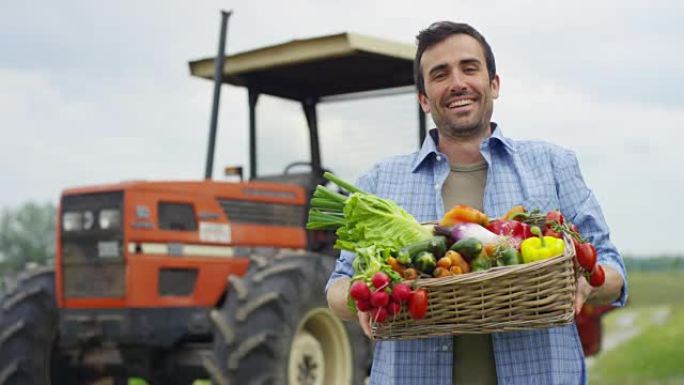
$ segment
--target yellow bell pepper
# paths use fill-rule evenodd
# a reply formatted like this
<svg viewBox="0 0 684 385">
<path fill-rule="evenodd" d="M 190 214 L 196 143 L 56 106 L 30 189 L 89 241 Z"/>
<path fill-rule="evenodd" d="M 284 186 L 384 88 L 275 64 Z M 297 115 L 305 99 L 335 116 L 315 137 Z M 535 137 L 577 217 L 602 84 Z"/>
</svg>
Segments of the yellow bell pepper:
<svg viewBox="0 0 684 385">
<path fill-rule="evenodd" d="M 533 226 L 531 232 L 538 236 L 525 239 L 521 244 L 520 248 L 524 264 L 559 256 L 563 254 L 565 245 L 563 239 L 550 236 L 543 236 L 539 227 Z"/>
</svg>

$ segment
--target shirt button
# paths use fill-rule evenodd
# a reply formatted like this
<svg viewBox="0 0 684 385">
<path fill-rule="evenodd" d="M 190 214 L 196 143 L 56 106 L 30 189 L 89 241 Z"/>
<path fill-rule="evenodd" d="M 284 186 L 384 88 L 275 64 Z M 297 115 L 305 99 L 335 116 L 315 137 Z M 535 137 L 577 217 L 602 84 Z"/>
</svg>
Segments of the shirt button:
<svg viewBox="0 0 684 385">
<path fill-rule="evenodd" d="M 442 347 L 442 351 L 446 351 L 444 352 L 448 351 L 449 348 L 448 345 L 443 345 Z"/>
<path fill-rule="evenodd" d="M 441 161 L 442 159 L 443 158 L 439 155 L 437 155 L 436 158 L 437 161 Z"/>
<path fill-rule="evenodd" d="M 435 190 L 439 190 L 439 186 L 440 188 L 439 184 L 435 184 L 434 186 Z"/>
</svg>

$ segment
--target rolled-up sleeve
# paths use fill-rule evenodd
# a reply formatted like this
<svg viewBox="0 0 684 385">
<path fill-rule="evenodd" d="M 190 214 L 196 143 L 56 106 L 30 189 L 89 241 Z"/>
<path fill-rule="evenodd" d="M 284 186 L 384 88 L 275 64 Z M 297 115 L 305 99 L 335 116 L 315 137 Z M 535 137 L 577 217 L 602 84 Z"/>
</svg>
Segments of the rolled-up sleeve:
<svg viewBox="0 0 684 385">
<path fill-rule="evenodd" d="M 610 232 L 597 199 L 587 186 L 582 176 L 577 158 L 574 152 L 565 150 L 556 160 L 556 165 L 558 185 L 558 191 L 561 205 L 560 209 L 578 228 L 582 235 L 586 238 L 596 247 L 599 263 L 612 268 L 620 274 L 623 280 L 622 291 L 619 298 L 611 305 L 616 306 L 624 306 L 628 296 L 627 275 L 623 260 L 617 249 L 610 240 Z"/>
<path fill-rule="evenodd" d="M 328 280 L 325 289 L 326 293 L 333 282 L 342 277 L 352 277 L 354 274 L 354 270 L 352 266 L 352 263 L 355 257 L 354 253 L 344 250 L 342 250 L 339 257 L 336 262 L 335 268 Z M 377 171 L 377 167 L 360 176 L 355 185 L 362 190 L 369 193 L 374 193 L 375 189 L 375 174 Z"/>
</svg>

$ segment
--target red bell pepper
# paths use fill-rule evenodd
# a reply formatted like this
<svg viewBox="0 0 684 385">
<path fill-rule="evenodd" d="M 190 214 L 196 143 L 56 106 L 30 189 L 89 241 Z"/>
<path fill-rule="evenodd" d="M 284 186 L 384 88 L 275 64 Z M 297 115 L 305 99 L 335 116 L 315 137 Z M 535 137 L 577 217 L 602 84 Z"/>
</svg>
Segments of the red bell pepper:
<svg viewBox="0 0 684 385">
<path fill-rule="evenodd" d="M 508 236 L 516 239 L 523 240 L 532 236 L 529 225 L 525 223 L 515 220 L 508 220 L 496 219 L 492 221 L 485 227 L 490 231 L 498 235 Z"/>
</svg>

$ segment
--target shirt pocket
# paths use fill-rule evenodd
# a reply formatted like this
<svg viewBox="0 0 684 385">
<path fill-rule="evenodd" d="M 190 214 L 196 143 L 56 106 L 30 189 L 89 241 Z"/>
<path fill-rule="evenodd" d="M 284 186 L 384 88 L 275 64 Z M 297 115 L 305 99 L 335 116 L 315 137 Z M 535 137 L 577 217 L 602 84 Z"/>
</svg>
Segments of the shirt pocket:
<svg viewBox="0 0 684 385">
<path fill-rule="evenodd" d="M 548 196 L 533 196 L 523 200 L 522 204 L 528 212 L 537 209 L 543 214 L 553 210 L 558 210 L 560 207 L 560 203 L 558 197 Z"/>
</svg>

